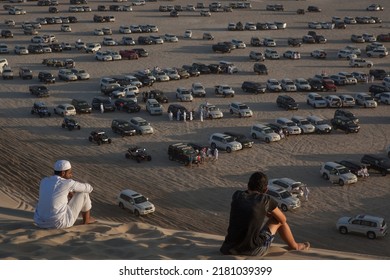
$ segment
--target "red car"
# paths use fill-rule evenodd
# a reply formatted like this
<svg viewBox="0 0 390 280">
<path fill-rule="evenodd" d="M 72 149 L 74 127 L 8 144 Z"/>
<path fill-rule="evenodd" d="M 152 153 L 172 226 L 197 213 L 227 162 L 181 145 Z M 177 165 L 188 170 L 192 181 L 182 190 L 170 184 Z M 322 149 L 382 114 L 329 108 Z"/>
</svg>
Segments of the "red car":
<svg viewBox="0 0 390 280">
<path fill-rule="evenodd" d="M 379 34 L 377 37 L 377 41 L 382 42 L 390 42 L 390 33 L 386 34 Z"/>
<path fill-rule="evenodd" d="M 139 57 L 139 55 L 133 50 L 120 50 L 120 52 L 119 52 L 122 57 L 122 59 L 126 59 L 130 60 L 131 58 L 131 60 L 138 59 Z"/>
<path fill-rule="evenodd" d="M 323 85 L 325 90 L 328 91 L 337 91 L 337 88 L 333 80 L 329 79 L 323 79 L 322 81 L 322 85 Z"/>
</svg>

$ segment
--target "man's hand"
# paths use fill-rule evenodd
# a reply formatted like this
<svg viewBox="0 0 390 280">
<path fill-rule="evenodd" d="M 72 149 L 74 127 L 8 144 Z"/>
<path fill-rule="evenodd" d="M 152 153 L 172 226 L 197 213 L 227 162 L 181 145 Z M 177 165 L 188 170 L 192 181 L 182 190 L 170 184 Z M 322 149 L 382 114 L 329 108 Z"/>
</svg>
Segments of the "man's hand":
<svg viewBox="0 0 390 280">
<path fill-rule="evenodd" d="M 74 194 L 74 192 L 69 192 L 67 197 L 68 199 L 69 202 L 72 198 Z"/>
</svg>

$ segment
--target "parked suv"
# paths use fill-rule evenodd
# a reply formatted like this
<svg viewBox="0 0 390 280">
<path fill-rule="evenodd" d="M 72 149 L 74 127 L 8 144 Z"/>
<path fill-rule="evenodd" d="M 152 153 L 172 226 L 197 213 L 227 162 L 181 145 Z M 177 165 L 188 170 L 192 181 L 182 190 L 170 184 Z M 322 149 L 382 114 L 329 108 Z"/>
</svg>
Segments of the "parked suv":
<svg viewBox="0 0 390 280">
<path fill-rule="evenodd" d="M 240 118 L 243 117 L 251 117 L 253 116 L 253 112 L 252 111 L 246 104 L 239 102 L 234 102 L 230 104 L 229 109 L 230 113 L 233 114 L 237 114 Z"/>
<path fill-rule="evenodd" d="M 140 117 L 132 117 L 134 118 L 130 119 L 130 124 L 136 129 L 137 133 L 142 135 L 145 134 L 153 134 L 154 132 L 154 130 L 146 120 Z"/>
<path fill-rule="evenodd" d="M 277 106 L 278 106 L 287 110 L 298 110 L 299 105 L 298 105 L 292 97 L 285 95 L 279 95 L 277 98 L 276 102 Z"/>
<path fill-rule="evenodd" d="M 29 68 L 25 67 L 21 67 L 19 70 L 19 77 L 23 79 L 23 80 L 26 79 L 31 79 L 33 78 L 33 74 L 32 72 Z"/>
<path fill-rule="evenodd" d="M 351 111 L 343 109 L 336 109 L 334 113 L 334 117 L 338 117 L 340 116 L 345 117 L 351 120 L 356 123 L 359 123 L 359 120 Z"/>
<path fill-rule="evenodd" d="M 251 129 L 250 133 L 253 139 L 260 139 L 268 143 L 281 140 L 281 138 L 279 134 L 274 132 L 271 128 L 265 125 L 261 124 L 254 124 L 251 128 Z"/>
<path fill-rule="evenodd" d="M 306 118 L 299 116 L 294 116 L 290 119 L 295 123 L 296 123 L 301 130 L 303 134 L 313 133 L 315 132 L 315 128 Z"/>
<path fill-rule="evenodd" d="M 307 104 L 312 106 L 315 108 L 323 108 L 327 107 L 327 103 L 325 99 L 320 95 L 318 93 L 312 92 L 307 95 Z"/>
<path fill-rule="evenodd" d="M 266 66 L 264 64 L 260 63 L 255 63 L 253 67 L 253 71 L 258 74 L 261 75 L 268 75 L 268 70 Z"/>
<path fill-rule="evenodd" d="M 337 116 L 331 120 L 331 124 L 334 130 L 340 129 L 346 133 L 358 133 L 360 129 L 360 126 L 356 123 L 354 122 L 350 119 L 346 117 L 342 116 Z"/>
<path fill-rule="evenodd" d="M 209 143 L 212 149 L 218 148 L 224 150 L 229 153 L 233 151 L 241 150 L 242 146 L 240 142 L 235 141 L 233 137 L 227 135 L 222 133 L 215 133 L 211 135 L 209 139 Z"/>
<path fill-rule="evenodd" d="M 365 235 L 370 239 L 374 239 L 377 237 L 382 237 L 386 235 L 388 228 L 386 223 L 384 219 L 380 217 L 378 217 L 367 215 L 358 215 L 354 217 L 342 217 L 338 220 L 336 224 L 336 228 L 338 229 L 341 234 L 346 234 L 350 232 L 361 233 Z"/>
<path fill-rule="evenodd" d="M 285 118 L 278 118 L 277 120 L 276 118 L 276 123 L 282 126 L 282 127 L 287 129 L 289 135 L 292 135 L 301 134 L 301 128 L 298 127 L 292 120 Z"/>
<path fill-rule="evenodd" d="M 329 125 L 328 121 L 320 117 L 313 115 L 311 115 L 307 117 L 307 120 L 315 126 L 315 132 L 320 133 L 329 133 L 332 131 L 332 127 Z"/>
<path fill-rule="evenodd" d="M 296 197 L 292 196 L 290 192 L 289 192 L 285 189 L 281 187 L 268 186 L 267 194 L 273 197 L 278 203 L 278 207 L 282 209 L 282 211 L 286 212 L 290 209 L 294 209 L 298 208 L 302 205 L 301 204 L 300 200 Z"/>
<path fill-rule="evenodd" d="M 122 137 L 127 136 L 132 136 L 136 134 L 136 131 L 134 127 L 127 121 L 119 119 L 114 119 L 113 121 L 112 119 L 111 127 L 113 132 L 121 135 Z"/>
<path fill-rule="evenodd" d="M 187 144 L 183 143 L 175 143 L 168 146 L 168 152 L 169 160 L 173 161 L 177 161 L 186 165 L 193 164 L 197 164 L 199 161 L 197 157 L 196 153 L 193 147 Z"/>
<path fill-rule="evenodd" d="M 178 119 L 178 118 L 177 114 L 180 113 L 179 120 L 184 120 L 184 114 L 182 113 L 186 112 L 186 120 L 189 120 L 190 118 L 190 114 L 188 110 L 183 106 L 179 104 L 173 104 L 169 105 L 167 112 L 172 112 L 173 116 L 174 119 Z"/>
<path fill-rule="evenodd" d="M 328 180 L 333 183 L 337 183 L 341 186 L 345 185 L 346 184 L 352 184 L 357 182 L 357 176 L 351 173 L 348 168 L 335 162 L 326 162 L 321 165 L 320 172 L 321 176 L 326 180 Z"/>
<path fill-rule="evenodd" d="M 91 113 L 92 109 L 92 108 L 88 103 L 87 101 L 79 99 L 72 99 L 71 103 L 75 108 L 77 113 Z"/>
<path fill-rule="evenodd" d="M 111 112 L 115 111 L 115 106 L 113 105 L 108 97 L 104 97 L 100 96 L 101 97 L 97 97 L 93 98 L 92 102 L 91 103 L 92 109 L 96 110 L 100 110 L 101 108 L 101 104 L 103 104 L 104 110 L 104 112 L 108 111 L 112 111 Z"/>
<path fill-rule="evenodd" d="M 52 73 L 45 71 L 40 71 L 38 75 L 38 79 L 42 82 L 46 83 L 44 84 L 51 83 L 55 83 L 55 77 Z"/>
<path fill-rule="evenodd" d="M 146 102 L 146 109 L 149 113 L 151 115 L 161 115 L 163 112 L 163 108 L 161 104 L 155 99 L 148 99 Z"/>
<path fill-rule="evenodd" d="M 132 190 L 128 189 L 121 191 L 117 198 L 117 200 L 118 204 L 121 209 L 127 209 L 129 210 L 137 216 L 144 215 L 155 212 L 155 207 L 147 198 L 140 194 Z"/>
<path fill-rule="evenodd" d="M 365 108 L 375 108 L 377 107 L 377 103 L 372 96 L 371 96 L 366 93 L 357 93 L 355 96 L 355 100 L 357 105 L 365 106 L 363 107 Z"/>
<path fill-rule="evenodd" d="M 266 87 L 265 85 L 258 82 L 246 81 L 244 81 L 241 87 L 243 91 L 248 92 L 252 92 L 257 94 L 261 93 L 265 93 Z"/>
<path fill-rule="evenodd" d="M 361 160 L 361 163 L 367 165 L 367 169 L 373 169 L 378 171 L 384 176 L 385 176 L 390 173 L 390 160 L 387 158 L 381 156 L 371 155 L 364 155 Z"/>
</svg>

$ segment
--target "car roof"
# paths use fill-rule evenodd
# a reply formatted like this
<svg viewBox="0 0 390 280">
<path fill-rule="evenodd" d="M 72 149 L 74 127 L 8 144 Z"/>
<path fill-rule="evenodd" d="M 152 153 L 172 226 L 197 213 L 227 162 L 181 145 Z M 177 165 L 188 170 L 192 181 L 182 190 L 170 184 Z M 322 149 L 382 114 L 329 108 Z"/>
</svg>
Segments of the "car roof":
<svg viewBox="0 0 390 280">
<path fill-rule="evenodd" d="M 129 189 L 124 189 L 126 190 L 122 190 L 120 194 L 124 194 L 134 198 L 134 197 L 138 197 L 142 195 L 134 191 Z"/>
</svg>

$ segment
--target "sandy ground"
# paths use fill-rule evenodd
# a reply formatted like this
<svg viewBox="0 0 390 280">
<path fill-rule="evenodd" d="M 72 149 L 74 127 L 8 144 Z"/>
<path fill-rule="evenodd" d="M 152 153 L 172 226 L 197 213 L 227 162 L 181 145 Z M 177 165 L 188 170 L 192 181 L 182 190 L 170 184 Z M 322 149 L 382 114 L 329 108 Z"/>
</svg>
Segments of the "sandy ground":
<svg viewBox="0 0 390 280">
<path fill-rule="evenodd" d="M 285 112 L 274 104 L 278 93 L 256 95 L 245 93 L 240 88 L 244 80 L 265 82 L 267 78 L 308 78 L 323 71 L 330 73 L 352 70 L 347 61 L 336 59 L 337 50 L 351 43 L 349 39 L 352 33 L 387 33 L 390 20 L 385 1 L 376 1 L 385 6 L 385 12 L 365 12 L 368 1 L 359 0 L 352 2 L 329 1 L 253 1 L 251 10 L 235 10 L 231 13 L 213 13 L 210 18 L 200 17 L 198 12 L 182 12 L 177 19 L 157 11 L 160 4 L 197 4 L 185 1 L 148 3 L 142 7 L 134 7 L 133 12 L 104 12 L 116 16 L 115 23 L 93 23 L 92 18 L 96 12 L 75 14 L 80 22 L 72 25 L 72 33 L 61 33 L 59 25 L 43 26 L 40 34 L 55 34 L 59 42 L 74 42 L 80 37 L 86 42 L 102 42 L 102 37 L 93 36 L 93 28 L 108 26 L 113 29 L 113 38 L 119 39 L 123 36 L 118 31 L 120 24 L 156 24 L 159 28 L 159 34 L 172 33 L 179 36 L 179 43 L 145 46 L 151 56 L 134 61 L 97 62 L 93 55 L 75 51 L 42 55 L 17 56 L 13 54 L 3 55 L 17 74 L 19 66 L 29 66 L 36 77 L 31 81 L 18 79 L 0 82 L 0 98 L 1 206 L 0 211 L 2 247 L 9 248 L 2 253 L 1 258 L 48 258 L 41 253 L 31 254 L 31 248 L 56 248 L 50 258 L 75 258 L 75 251 L 81 251 L 84 259 L 146 258 L 151 259 L 222 258 L 217 251 L 226 232 L 231 194 L 237 189 L 245 188 L 248 177 L 254 170 L 264 170 L 270 178 L 289 177 L 306 183 L 311 190 L 309 201 L 303 202 L 301 208 L 285 213 L 298 241 L 309 241 L 314 249 L 339 251 L 321 251 L 319 258 L 350 258 L 346 254 L 355 254 L 353 258 L 365 258 L 362 253 L 381 259 L 390 256 L 389 238 L 385 238 L 372 241 L 357 235 L 340 235 L 334 227 L 338 217 L 363 213 L 382 216 L 389 220 L 389 176 L 372 173 L 369 179 L 350 186 L 340 187 L 322 179 L 319 173 L 321 162 L 348 159 L 359 160 L 364 153 L 384 154 L 384 149 L 390 142 L 390 127 L 389 106 L 381 105 L 374 109 L 355 108 L 351 109 L 361 120 L 361 131 L 357 134 L 345 134 L 337 131 L 328 135 L 301 135 L 276 143 L 266 144 L 256 140 L 253 148 L 229 154 L 221 151 L 217 162 L 189 168 L 168 160 L 167 149 L 170 143 L 189 141 L 207 145 L 210 133 L 232 130 L 249 135 L 251 124 L 269 122 L 281 117 L 316 114 L 328 118 L 333 117 L 334 109 L 314 109 L 306 105 L 306 93 L 291 93 L 300 105 L 298 112 Z M 171 103 L 176 102 L 174 92 L 178 86 L 190 87 L 193 82 L 201 82 L 207 89 L 207 101 L 220 107 L 225 114 L 224 119 L 186 122 L 169 121 L 166 112 L 161 116 L 149 116 L 141 100 L 141 113 L 127 115 L 121 112 L 76 116 L 83 128 L 79 131 L 68 131 L 61 128 L 62 117 L 40 118 L 29 113 L 35 99 L 28 94 L 28 85 L 39 83 L 36 76 L 39 71 L 48 69 L 57 76 L 57 70 L 41 64 L 42 58 L 73 58 L 79 67 L 91 73 L 91 80 L 68 83 L 60 81 L 49 87 L 52 96 L 44 100 L 51 110 L 58 104 L 67 102 L 76 97 L 91 101 L 94 96 L 99 95 L 99 79 L 104 76 L 128 74 L 144 68 L 180 66 L 194 62 L 213 63 L 223 60 L 234 62 L 241 71 L 236 75 L 204 75 L 186 80 L 157 83 L 152 87 L 165 91 Z M 31 223 L 32 212 L 37 199 L 40 178 L 51 174 L 53 161 L 63 158 L 71 161 L 75 179 L 91 183 L 95 187 L 92 195 L 94 216 L 104 222 L 91 228 L 79 226 L 63 231 L 37 231 Z M 265 62 L 269 70 L 269 76 L 257 76 L 252 71 L 253 63 L 247 55 L 254 47 L 233 51 L 229 54 L 216 54 L 211 51 L 211 42 L 201 40 L 202 32 L 211 32 L 217 42 L 237 38 L 249 43 L 251 36 L 272 37 L 277 40 L 279 53 L 288 49 L 287 37 L 300 37 L 308 32 L 307 21 L 329 21 L 332 16 L 347 16 L 378 15 L 384 20 L 382 24 L 347 26 L 346 30 L 319 30 L 329 39 L 326 45 L 303 45 L 299 50 L 303 59 L 295 61 L 285 59 Z M 134 189 L 148 197 L 157 207 L 154 215 L 138 218 L 117 208 L 115 198 L 121 189 Z M 150 122 L 156 131 L 153 135 L 122 138 L 112 133 L 110 127 L 113 118 L 128 119 L 136 115 L 141 116 Z M 18 44 L 28 45 L 31 36 L 23 35 L 20 28 L 21 22 L 49 15 L 46 7 L 39 7 L 33 2 L 20 4 L 29 12 L 25 16 L 13 16 L 17 24 L 13 39 L 2 39 L 11 49 Z M 248 22 L 285 21 L 288 25 L 286 30 L 227 32 L 228 22 Z M 127 147 L 134 144 L 145 146 L 153 157 L 152 161 L 139 164 L 124 157 Z M 230 115 L 227 108 L 231 101 L 245 102 L 254 112 L 253 118 L 241 119 Z M 133 246 L 160 246 L 161 251 L 138 255 L 112 250 L 124 241 Z M 95 129 L 105 129 L 114 142 L 110 145 L 97 146 L 88 141 L 88 134 Z M 228 83 L 237 91 L 233 100 L 216 97 L 212 91 L 215 84 Z M 368 91 L 367 84 L 339 88 L 337 94 Z M 87 240 L 105 240 L 106 249 L 100 254 L 86 244 Z M 328 60 L 321 61 L 310 58 L 310 52 L 318 48 L 328 51 Z M 322 12 L 297 15 L 295 11 L 313 4 L 321 6 Z M 389 70 L 389 57 L 371 59 L 375 67 Z M 266 3 L 283 3 L 285 12 L 265 11 Z M 83 245 L 78 249 L 61 250 L 59 244 L 71 244 L 73 238 Z M 290 252 L 283 258 L 292 259 L 314 258 L 315 253 L 299 255 Z M 196 99 L 190 104 L 183 104 L 193 110 L 206 99 Z M 193 29 L 193 39 L 182 39 L 185 29 Z M 98 4 L 111 4 L 105 1 L 89 1 L 89 6 L 95 10 Z M 61 4 L 59 15 L 68 15 L 68 4 Z M 0 11 L 0 23 L 10 16 L 4 11 Z M 200 250 L 191 254 L 185 249 L 192 246 Z M 169 254 L 170 248 L 160 244 L 173 246 L 173 254 Z M 17 243 L 20 250 L 11 249 Z M 143 240 L 141 245 L 132 240 Z M 118 51 L 124 47 L 112 47 Z M 184 243 L 183 248 L 174 247 Z"/>
</svg>

